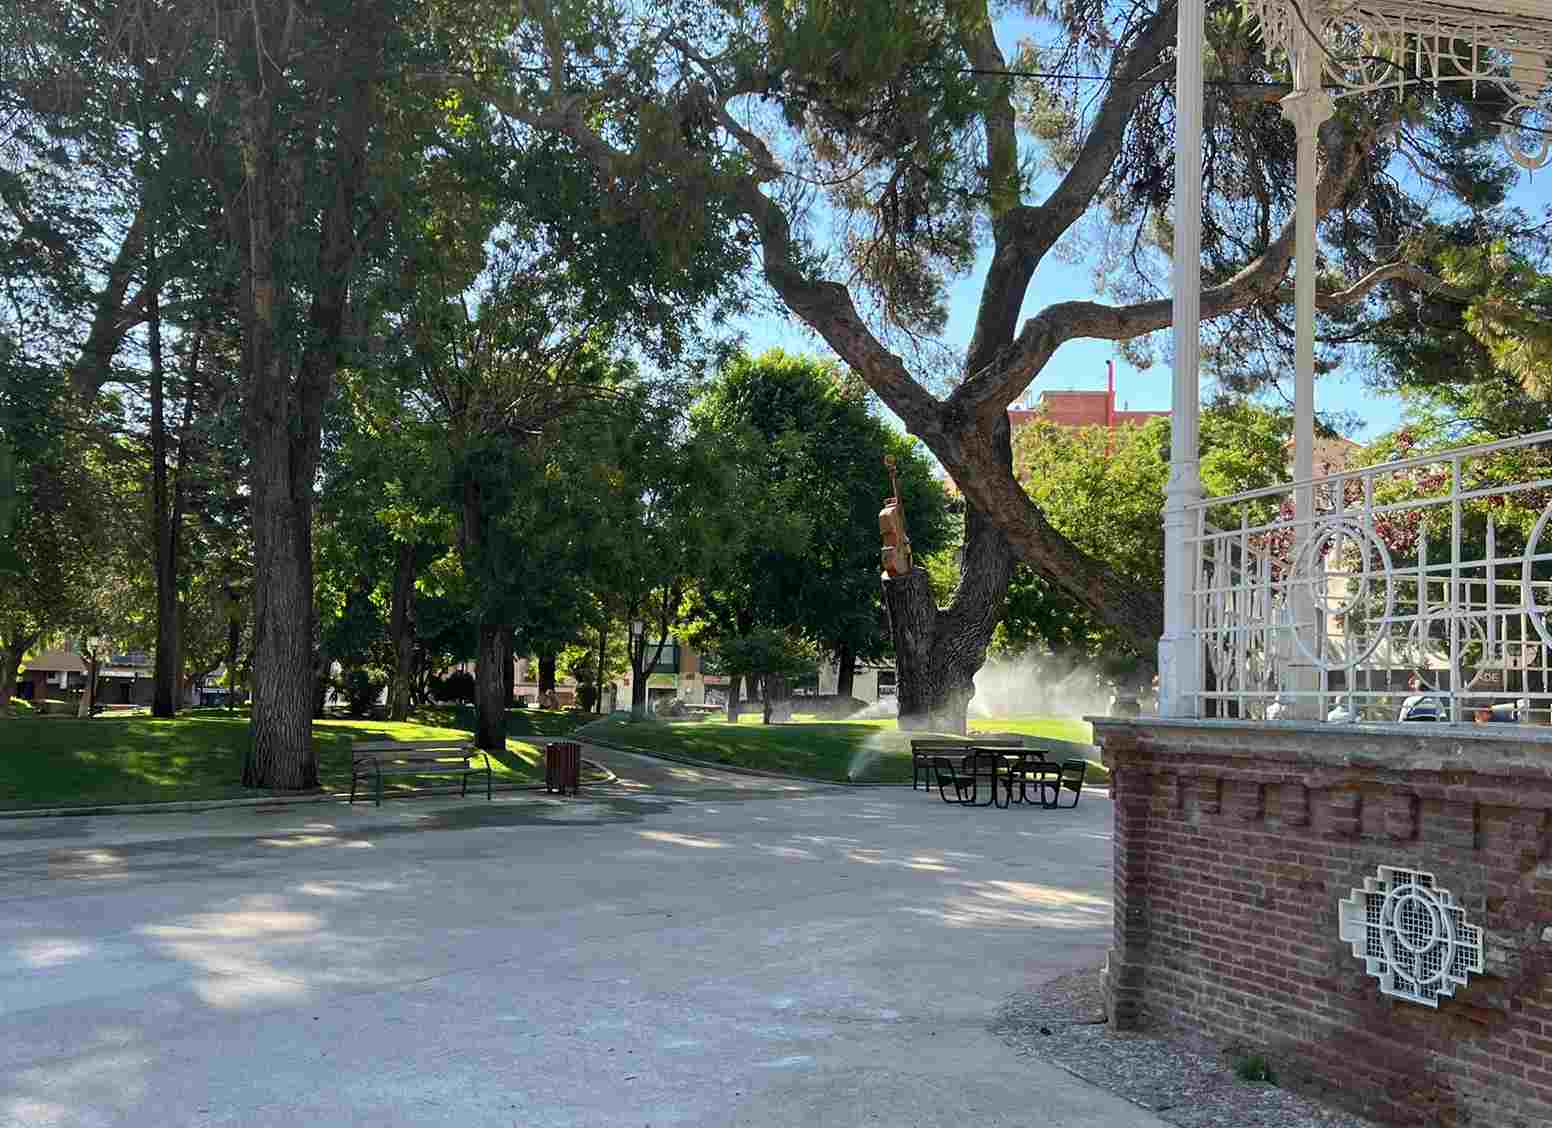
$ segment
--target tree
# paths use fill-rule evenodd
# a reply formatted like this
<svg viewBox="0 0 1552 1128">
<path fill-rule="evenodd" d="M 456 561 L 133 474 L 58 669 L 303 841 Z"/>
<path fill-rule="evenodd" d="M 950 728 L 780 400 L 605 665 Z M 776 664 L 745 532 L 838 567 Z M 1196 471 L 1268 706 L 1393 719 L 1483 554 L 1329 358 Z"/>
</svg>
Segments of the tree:
<svg viewBox="0 0 1552 1128">
<path fill-rule="evenodd" d="M 358 316 L 351 299 L 363 265 L 387 243 L 404 179 L 400 171 L 456 128 L 446 111 L 405 84 L 408 62 L 423 64 L 436 44 L 421 21 L 430 11 L 410 2 L 388 5 L 348 0 L 338 4 L 211 8 L 196 4 L 28 5 L 23 30 L 43 73 L 29 87 L 53 96 L 62 121 L 107 117 L 109 133 L 126 119 L 141 121 L 210 192 L 217 204 L 243 345 L 242 398 L 256 572 L 253 737 L 242 774 L 246 785 L 285 789 L 315 788 L 318 776 L 310 722 L 313 683 L 312 512 L 323 412 Z M 50 83 L 49 67 L 66 67 L 89 84 Z M 117 326 L 112 302 L 105 305 L 108 326 Z"/>
<path fill-rule="evenodd" d="M 1419 234 L 1414 241 L 1443 281 L 1442 292 L 1390 296 L 1383 325 L 1374 333 L 1367 374 L 1370 383 L 1383 391 L 1402 394 L 1408 406 L 1408 430 L 1419 440 L 1472 433 L 1488 441 L 1546 429 L 1552 388 L 1552 286 L 1545 223 L 1535 224 L 1516 212 L 1472 216 L 1456 223 L 1436 225 Z"/>
<path fill-rule="evenodd" d="M 0 446 L 11 469 L 6 504 L 9 518 L 0 541 L 0 710 L 8 709 L 21 659 L 41 641 L 91 628 L 105 608 L 104 593 L 122 591 L 111 579 L 114 555 L 124 548 L 114 539 L 115 525 L 101 446 L 89 440 L 100 434 L 96 424 L 67 397 L 63 374 L 34 368 L 0 336 Z"/>
<path fill-rule="evenodd" d="M 571 139 L 615 193 L 676 234 L 694 208 L 675 210 L 682 200 L 717 199 L 758 236 L 764 279 L 788 309 L 814 329 L 936 455 L 966 497 L 966 582 L 945 614 L 930 604 L 931 584 L 915 572 L 888 585 L 897 652 L 924 671 L 928 711 L 952 708 L 993 631 L 1015 554 L 1143 651 L 1162 633 L 1162 596 L 1085 553 L 1053 524 L 1014 477 L 1006 413 L 1065 341 L 1086 337 L 1132 343 L 1170 325 L 1171 303 L 1155 283 L 1169 254 L 1175 6 L 1068 5 L 1050 15 L 1055 44 L 1026 47 L 1010 66 L 986 1 L 811 0 L 778 6 L 750 1 L 714 6 L 673 2 L 643 13 L 602 5 L 526 8 L 505 76 L 471 70 L 447 81 L 527 127 Z M 1221 326 L 1207 354 L 1222 375 L 1266 377 L 1292 336 L 1280 317 L 1293 250 L 1293 143 L 1274 103 L 1289 77 L 1235 2 L 1211 2 L 1206 34 L 1219 79 L 1208 91 L 1201 314 Z M 1319 136 L 1324 168 L 1317 195 L 1327 258 L 1342 287 L 1321 296 L 1324 307 L 1366 302 L 1372 294 L 1432 279 L 1415 263 L 1390 251 L 1428 206 L 1386 170 L 1391 159 L 1411 159 L 1450 195 L 1483 207 L 1503 198 L 1508 162 L 1493 153 L 1495 100 L 1444 84 L 1349 98 Z M 1111 303 L 1059 302 L 1018 323 L 1034 273 L 1089 214 L 1103 228 Z M 942 327 L 945 281 L 968 272 L 981 249 L 990 252 L 973 336 L 963 350 L 922 343 Z M 1015 72 L 1105 74 L 1097 92 L 1078 79 L 1032 80 Z M 1023 160 L 1021 131 L 1038 157 Z"/>
<path fill-rule="evenodd" d="M 1159 518 L 1170 470 L 1168 420 L 1158 419 L 1113 433 L 1102 427 L 1072 429 L 1038 417 L 1018 430 L 1014 443 L 1016 473 L 1059 531 L 1085 552 L 1139 585 L 1162 585 L 1163 533 Z M 1201 475 L 1210 494 L 1227 494 L 1273 485 L 1287 479 L 1289 415 L 1224 396 L 1206 407 L 1201 415 Z M 1006 639 L 1039 642 L 1045 650 L 1093 659 L 1105 653 L 1147 660 L 1147 650 L 1037 574 L 1019 576 L 1011 619 L 1004 623 Z"/>
<path fill-rule="evenodd" d="M 631 677 L 633 719 L 645 717 L 649 672 L 658 664 L 670 638 L 684 630 L 693 611 L 688 595 L 702 577 L 719 573 L 728 558 L 740 550 L 745 533 L 740 498 L 730 487 L 732 475 L 725 435 L 680 427 L 683 403 L 676 389 L 642 388 L 623 401 L 611 427 L 599 427 L 592 438 L 599 453 L 592 475 L 603 516 L 598 526 L 607 533 L 592 546 L 596 584 L 613 617 L 634 625 L 627 647 L 627 663 Z"/>
<path fill-rule="evenodd" d="M 744 551 L 730 558 L 722 575 L 703 577 L 698 587 L 699 610 L 705 621 L 698 641 L 734 652 L 740 638 L 757 629 L 795 633 L 829 653 L 839 669 L 839 694 L 849 694 L 856 661 L 880 659 L 889 649 L 880 596 L 877 514 L 890 480 L 884 465 L 886 455 L 896 458 L 916 551 L 930 554 L 946 541 L 948 525 L 944 492 L 921 448 L 870 412 L 866 387 L 831 362 L 772 351 L 757 357 L 734 355 L 697 399 L 692 418 L 696 425 L 724 436 L 740 436 L 741 452 L 732 460 L 736 491 L 749 524 Z M 731 674 L 754 673 L 734 664 Z"/>
</svg>

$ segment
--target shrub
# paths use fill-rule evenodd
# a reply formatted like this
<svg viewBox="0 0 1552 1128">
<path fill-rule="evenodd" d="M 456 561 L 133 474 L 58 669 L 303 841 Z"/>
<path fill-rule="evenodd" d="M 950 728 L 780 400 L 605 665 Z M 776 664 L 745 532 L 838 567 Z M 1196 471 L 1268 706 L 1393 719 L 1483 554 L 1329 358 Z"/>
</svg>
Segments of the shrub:
<svg viewBox="0 0 1552 1128">
<path fill-rule="evenodd" d="M 1238 1057 L 1234 1063 L 1234 1072 L 1240 1080 L 1252 1083 L 1276 1084 L 1276 1078 L 1270 1063 L 1264 1055 L 1259 1053 L 1252 1053 Z"/>
<path fill-rule="evenodd" d="M 354 669 L 347 672 L 342 679 L 341 689 L 346 699 L 348 713 L 353 718 L 364 718 L 370 715 L 386 685 L 385 681 L 373 677 L 366 669 Z"/>
<path fill-rule="evenodd" d="M 458 670 L 441 679 L 432 679 L 431 691 L 438 701 L 468 704 L 472 704 L 475 696 L 475 677 L 466 671 Z"/>
</svg>

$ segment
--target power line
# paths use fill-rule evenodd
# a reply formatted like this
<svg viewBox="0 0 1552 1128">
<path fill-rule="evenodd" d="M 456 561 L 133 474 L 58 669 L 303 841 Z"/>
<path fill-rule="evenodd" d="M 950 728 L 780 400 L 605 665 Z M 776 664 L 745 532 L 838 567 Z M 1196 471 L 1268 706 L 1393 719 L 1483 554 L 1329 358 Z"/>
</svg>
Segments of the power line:
<svg viewBox="0 0 1552 1128">
<path fill-rule="evenodd" d="M 942 67 L 946 71 L 978 76 L 1037 79 L 1043 80 L 1108 82 L 1117 85 L 1160 85 L 1170 81 L 1167 77 L 1151 79 L 1115 79 L 1106 75 L 1076 73 L 993 69 L 966 67 Z M 1292 90 L 1292 84 L 1284 82 L 1241 80 L 1203 79 L 1204 87 L 1246 88 L 1253 89 Z M 1521 124 L 1500 119 L 1490 119 L 1489 124 L 1504 126 L 1529 133 L 1552 136 L 1552 129 Z M 1438 83 L 1413 83 L 1434 88 Z M 1330 89 L 1341 90 L 1347 89 L 1334 84 Z"/>
<path fill-rule="evenodd" d="M 1017 70 L 1002 70 L 968 67 L 942 67 L 946 71 L 977 76 L 1042 79 L 1066 81 L 1086 81 L 1109 82 L 1118 85 L 1136 85 L 1153 86 L 1166 82 L 1167 78 L 1141 79 L 1115 79 L 1108 75 Z M 1203 86 L 1275 89 L 1291 89 L 1291 84 L 1282 82 L 1242 80 L 1206 79 Z"/>
</svg>

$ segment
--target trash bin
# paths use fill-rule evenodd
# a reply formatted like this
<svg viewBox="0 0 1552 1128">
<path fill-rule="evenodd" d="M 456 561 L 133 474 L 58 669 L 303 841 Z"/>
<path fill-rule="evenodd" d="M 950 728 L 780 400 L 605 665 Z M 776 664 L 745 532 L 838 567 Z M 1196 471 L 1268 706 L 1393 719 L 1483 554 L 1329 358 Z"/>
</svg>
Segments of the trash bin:
<svg viewBox="0 0 1552 1128">
<path fill-rule="evenodd" d="M 545 787 L 547 792 L 565 794 L 569 790 L 572 795 L 579 794 L 580 774 L 580 743 L 565 741 L 549 742 L 545 749 Z"/>
</svg>

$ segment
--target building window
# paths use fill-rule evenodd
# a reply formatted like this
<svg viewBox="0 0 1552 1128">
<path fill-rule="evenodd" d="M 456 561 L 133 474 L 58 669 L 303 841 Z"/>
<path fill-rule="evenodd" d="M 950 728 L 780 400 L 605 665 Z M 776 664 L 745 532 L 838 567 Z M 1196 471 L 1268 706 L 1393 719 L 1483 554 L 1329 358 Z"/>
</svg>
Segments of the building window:
<svg viewBox="0 0 1552 1128">
<path fill-rule="evenodd" d="M 679 666 L 679 644 L 670 641 L 664 644 L 656 663 L 648 669 L 649 674 L 659 673 L 666 674 L 674 674 L 678 672 Z M 647 642 L 644 658 L 649 660 L 657 651 L 655 642 Z"/>
</svg>

